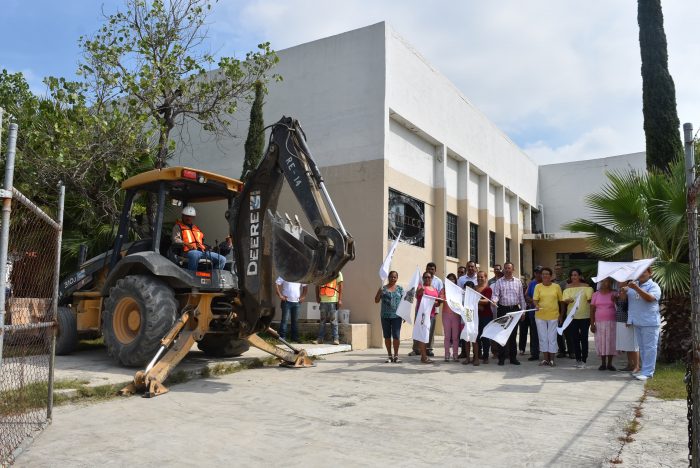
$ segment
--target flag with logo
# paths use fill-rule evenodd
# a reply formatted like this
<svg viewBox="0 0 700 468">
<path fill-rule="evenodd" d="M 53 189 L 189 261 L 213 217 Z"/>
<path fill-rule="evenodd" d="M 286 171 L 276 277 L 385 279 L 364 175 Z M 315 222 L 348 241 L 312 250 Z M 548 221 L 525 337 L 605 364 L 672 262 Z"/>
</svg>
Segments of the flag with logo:
<svg viewBox="0 0 700 468">
<path fill-rule="evenodd" d="M 410 324 L 412 323 L 412 319 L 414 308 L 416 291 L 421 282 L 421 272 L 419 267 L 417 266 L 414 274 L 410 281 L 404 289 L 404 293 L 396 312 L 397 316 L 401 317 L 406 322 Z"/>
<path fill-rule="evenodd" d="M 391 262 L 401 236 L 401 232 L 400 231 L 396 238 L 393 242 L 379 270 L 379 276 L 382 281 L 386 281 L 388 277 L 390 270 L 391 266 Z"/>
<path fill-rule="evenodd" d="M 510 336 L 520 319 L 525 310 L 519 310 L 521 311 L 512 312 L 494 320 L 484 327 L 482 334 L 482 337 L 492 339 L 502 346 L 505 346 Z"/>
<path fill-rule="evenodd" d="M 431 322 L 431 314 L 435 300 L 435 297 L 423 295 L 421 302 L 416 315 L 412 338 L 417 341 L 425 343 L 429 343 Z"/>
<path fill-rule="evenodd" d="M 608 277 L 620 282 L 631 280 L 637 280 L 642 273 L 649 268 L 656 258 L 652 258 L 650 259 L 645 259 L 629 262 L 612 262 L 598 261 L 598 267 L 597 276 L 591 279 L 597 283 Z"/>
<path fill-rule="evenodd" d="M 557 327 L 557 334 L 562 335 L 564 331 L 570 324 L 580 305 L 581 295 L 582 297 L 583 293 L 579 293 L 576 297 L 575 301 L 571 309 L 561 327 Z"/>
<path fill-rule="evenodd" d="M 460 335 L 460 339 L 464 339 L 465 341 L 474 343 L 477 341 L 479 324 L 478 311 L 478 307 L 479 301 L 482 297 L 479 293 L 471 288 L 467 287 L 464 291 L 464 297 L 463 304 L 465 313 L 462 317 L 462 320 L 465 325 Z"/>
</svg>

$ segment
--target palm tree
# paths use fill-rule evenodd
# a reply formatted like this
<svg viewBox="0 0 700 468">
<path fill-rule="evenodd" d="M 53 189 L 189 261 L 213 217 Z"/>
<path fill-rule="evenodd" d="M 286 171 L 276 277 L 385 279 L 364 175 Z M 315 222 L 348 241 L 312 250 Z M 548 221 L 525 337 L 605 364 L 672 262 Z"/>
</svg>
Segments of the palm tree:
<svg viewBox="0 0 700 468">
<path fill-rule="evenodd" d="M 608 180 L 599 193 L 586 196 L 586 204 L 593 214 L 591 219 L 578 219 L 565 226 L 566 230 L 588 234 L 590 252 L 604 260 L 621 260 L 634 254 L 645 258 L 656 257 L 653 277 L 663 290 L 662 311 L 663 316 L 661 357 L 670 362 L 684 357 L 691 345 L 688 244 L 684 163 L 677 159 L 670 165 L 668 173 L 654 170 L 647 173 L 629 172 L 613 172 L 607 174 Z"/>
</svg>

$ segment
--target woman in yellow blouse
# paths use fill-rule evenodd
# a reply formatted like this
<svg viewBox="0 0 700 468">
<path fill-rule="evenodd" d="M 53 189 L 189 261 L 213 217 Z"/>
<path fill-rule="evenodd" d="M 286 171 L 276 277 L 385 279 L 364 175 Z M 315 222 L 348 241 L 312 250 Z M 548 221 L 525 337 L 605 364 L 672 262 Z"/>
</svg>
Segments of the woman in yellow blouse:
<svg viewBox="0 0 700 468">
<path fill-rule="evenodd" d="M 557 352 L 557 326 L 559 322 L 559 304 L 562 299 L 562 292 L 560 287 L 557 283 L 552 283 L 553 272 L 550 268 L 546 267 L 542 269 L 542 282 L 536 285 L 533 296 L 533 301 L 536 307 L 535 320 L 538 332 L 540 351 L 544 354 L 544 358 L 539 365 L 543 366 L 555 366 L 554 358 Z"/>
<path fill-rule="evenodd" d="M 577 297 L 581 293 L 581 299 L 577 310 L 571 323 L 568 328 L 573 338 L 574 350 L 577 368 L 585 368 L 588 355 L 588 333 L 590 325 L 590 304 L 594 290 L 586 283 L 582 281 L 583 279 L 580 269 L 572 269 L 569 274 L 569 282 L 563 293 L 563 301 L 567 306 L 566 316 L 570 312 Z"/>
</svg>

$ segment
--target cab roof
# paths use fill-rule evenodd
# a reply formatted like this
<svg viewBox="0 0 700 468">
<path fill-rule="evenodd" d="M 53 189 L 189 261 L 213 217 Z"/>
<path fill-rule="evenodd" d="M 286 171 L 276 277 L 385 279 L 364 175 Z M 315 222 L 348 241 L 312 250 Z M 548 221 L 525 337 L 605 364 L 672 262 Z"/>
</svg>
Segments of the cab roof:
<svg viewBox="0 0 700 468">
<path fill-rule="evenodd" d="M 211 201 L 219 199 L 228 199 L 241 191 L 244 185 L 241 181 L 203 170 L 179 166 L 156 169 L 138 174 L 125 180 L 120 187 L 125 190 L 142 190 L 157 193 L 161 182 L 165 182 L 169 197 L 189 202 L 196 202 Z"/>
</svg>

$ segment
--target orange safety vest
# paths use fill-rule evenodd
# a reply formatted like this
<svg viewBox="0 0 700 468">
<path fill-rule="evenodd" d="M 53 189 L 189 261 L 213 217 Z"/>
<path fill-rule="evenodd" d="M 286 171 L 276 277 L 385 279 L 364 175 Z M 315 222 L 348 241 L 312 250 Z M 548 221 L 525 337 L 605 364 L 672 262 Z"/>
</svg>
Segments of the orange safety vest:
<svg viewBox="0 0 700 468">
<path fill-rule="evenodd" d="M 337 291 L 337 279 L 336 281 L 335 279 L 330 282 L 323 285 L 320 289 L 320 295 L 322 296 L 329 297 L 333 297 L 336 295 Z"/>
<path fill-rule="evenodd" d="M 193 243 L 199 246 L 203 247 L 203 243 L 204 233 L 194 224 L 191 228 L 178 220 L 177 224 L 180 228 L 183 241 L 183 251 L 186 252 L 193 249 L 187 245 Z"/>
</svg>

